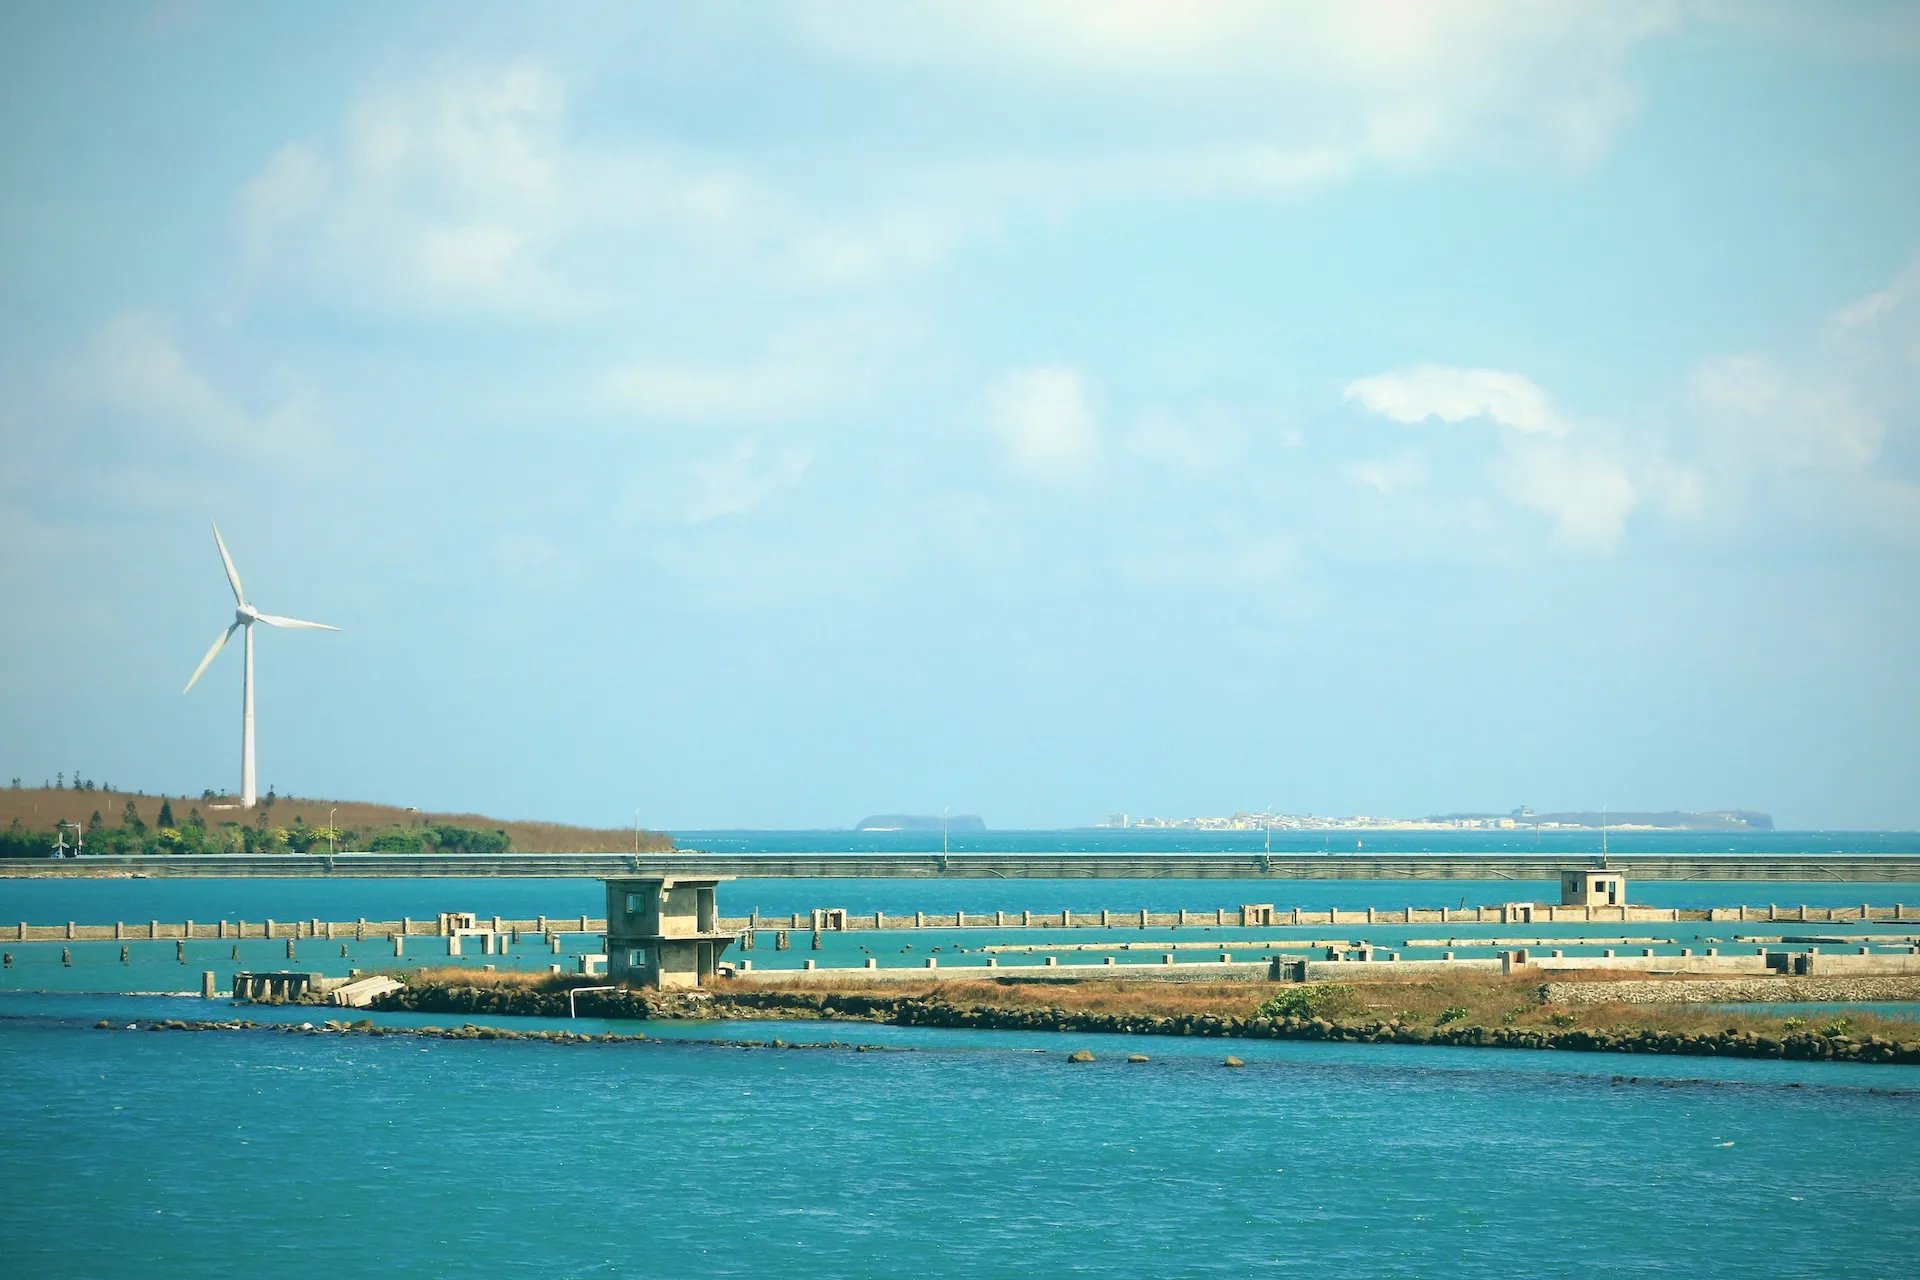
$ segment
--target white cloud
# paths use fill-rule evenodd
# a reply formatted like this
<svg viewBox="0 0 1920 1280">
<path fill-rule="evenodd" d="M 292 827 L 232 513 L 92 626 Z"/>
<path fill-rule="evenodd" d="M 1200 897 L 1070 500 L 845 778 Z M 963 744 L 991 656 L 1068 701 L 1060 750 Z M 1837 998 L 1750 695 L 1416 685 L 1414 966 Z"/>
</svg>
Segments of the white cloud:
<svg viewBox="0 0 1920 1280">
<path fill-rule="evenodd" d="M 1624 534 L 1626 517 L 1642 501 L 1632 477 L 1619 462 L 1593 451 L 1575 451 L 1557 443 L 1527 442 L 1507 452 L 1495 468 L 1504 493 L 1513 501 L 1552 517 L 1557 537 L 1564 545 L 1583 550 L 1606 550 Z"/>
<path fill-rule="evenodd" d="M 1710 446 L 1725 467 L 1861 471 L 1878 463 L 1893 435 L 1920 420 L 1920 261 L 1916 261 L 1886 287 L 1838 310 L 1805 349 L 1785 356 L 1744 353 L 1706 361 L 1694 372 L 1690 387 L 1693 401 L 1708 426 Z"/>
<path fill-rule="evenodd" d="M 786 449 L 764 455 L 758 441 L 744 441 L 725 453 L 695 462 L 684 475 L 684 491 L 674 497 L 683 519 L 696 524 L 750 511 L 778 491 L 796 486 L 811 466 L 811 455 L 800 449 Z"/>
<path fill-rule="evenodd" d="M 1041 87 L 1056 95 L 1104 96 L 1118 110 L 1064 113 L 1070 117 L 1112 120 L 1114 137 L 1164 138 L 1169 123 L 1189 125 L 1186 143 L 1174 148 L 1128 140 L 1118 149 L 1164 176 L 1177 156 L 1210 156 L 1194 176 L 1258 191 L 1339 177 L 1361 163 L 1414 164 L 1513 153 L 1578 167 L 1593 162 L 1638 103 L 1627 73 L 1627 58 L 1641 43 L 1676 26 L 1680 7 L 1671 0 L 1573 0 L 1548 6 L 1488 0 L 1429 5 L 1383 0 L 1330 5 L 1308 0 L 1107 0 L 925 0 L 878 9 L 848 0 L 814 0 L 801 6 L 802 32 L 830 56 L 941 75 L 979 77 L 1003 93 Z M 1150 126 L 1141 129 L 1129 105 L 1143 110 Z"/>
<path fill-rule="evenodd" d="M 129 312 L 110 320 L 58 377 L 66 399 L 77 404 L 101 406 L 113 411 L 115 424 L 153 442 L 164 438 L 208 448 L 266 451 L 314 448 L 320 441 L 297 397 L 284 397 L 265 411 L 248 410 L 236 395 L 222 387 L 184 352 L 174 325 L 166 318 L 153 312 Z"/>
<path fill-rule="evenodd" d="M 825 317 L 776 336 L 759 360 L 731 365 L 643 360 L 617 367 L 604 376 L 604 397 L 618 409 L 645 419 L 686 422 L 789 422 L 810 416 L 825 407 L 863 393 L 884 358 L 917 339 L 920 328 L 914 318 L 898 311 L 879 309 Z"/>
<path fill-rule="evenodd" d="M 1403 454 L 1392 457 L 1368 459 L 1350 465 L 1346 472 L 1350 478 L 1387 496 L 1418 484 L 1424 479 L 1424 468 L 1418 458 L 1411 454 Z"/>
<path fill-rule="evenodd" d="M 1564 434 L 1567 429 L 1544 392 L 1527 378 L 1517 373 L 1487 369 L 1464 369 L 1428 364 L 1383 373 L 1355 380 L 1344 389 L 1343 397 L 1397 422 L 1416 423 L 1435 417 L 1452 424 L 1481 416 L 1524 433 Z"/>
<path fill-rule="evenodd" d="M 1081 375 L 1073 369 L 1060 367 L 1035 367 L 1005 375 L 990 391 L 987 421 L 1017 466 L 1037 474 L 1057 475 L 1080 470 L 1100 452 L 1094 411 Z"/>
</svg>

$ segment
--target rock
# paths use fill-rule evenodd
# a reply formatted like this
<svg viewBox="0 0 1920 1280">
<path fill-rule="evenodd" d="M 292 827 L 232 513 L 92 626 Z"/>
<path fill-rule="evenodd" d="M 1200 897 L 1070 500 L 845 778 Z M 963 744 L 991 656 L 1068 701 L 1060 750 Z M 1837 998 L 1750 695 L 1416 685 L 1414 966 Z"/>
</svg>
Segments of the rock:
<svg viewBox="0 0 1920 1280">
<path fill-rule="evenodd" d="M 1130 1063 L 1145 1063 L 1150 1061 L 1148 1055 L 1135 1053 L 1128 1055 L 1126 1061 Z"/>
<path fill-rule="evenodd" d="M 1074 1051 L 1068 1055 L 1067 1062 L 1076 1064 L 1093 1062 L 1096 1058 L 1090 1051 L 1082 1049 Z"/>
<path fill-rule="evenodd" d="M 1230 1055 L 1225 1058 L 1223 1065 L 1230 1068 L 1238 1068 L 1246 1066 L 1244 1062 L 1240 1057 Z"/>
</svg>

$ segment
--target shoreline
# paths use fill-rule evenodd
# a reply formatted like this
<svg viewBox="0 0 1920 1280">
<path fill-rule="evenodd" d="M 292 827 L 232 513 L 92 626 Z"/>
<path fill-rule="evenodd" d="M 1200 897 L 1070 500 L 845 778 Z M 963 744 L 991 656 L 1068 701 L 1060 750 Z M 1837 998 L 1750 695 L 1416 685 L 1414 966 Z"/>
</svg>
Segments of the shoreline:
<svg viewBox="0 0 1920 1280">
<path fill-rule="evenodd" d="M 575 995 L 579 1012 L 596 1018 L 645 1020 L 821 1020 L 960 1029 L 1247 1039 L 1314 1040 L 1455 1047 L 1855 1062 L 1866 1064 L 1920 1065 L 1920 1026 L 1911 1028 L 1911 1039 L 1849 1034 L 1850 1019 L 1834 1019 L 1835 1031 L 1780 1027 L 1795 1020 L 1716 1012 L 1721 1030 L 1700 1030 L 1658 1025 L 1665 1013 L 1633 1010 L 1628 1015 L 1642 1025 L 1619 1028 L 1564 1025 L 1491 1025 L 1461 1018 L 1430 1025 L 1415 1015 L 1361 1016 L 1304 1010 L 1298 1013 L 1203 1011 L 1159 1013 L 1147 1008 L 1113 1011 L 955 999 L 944 993 L 777 990 L 678 993 L 620 990 Z M 416 980 L 372 1002 L 375 1012 L 567 1018 L 566 989 L 533 983 L 480 985 Z M 1545 1018 L 1571 1018 L 1572 1014 L 1541 1002 Z M 1545 996 L 1532 982 L 1529 999 Z"/>
</svg>

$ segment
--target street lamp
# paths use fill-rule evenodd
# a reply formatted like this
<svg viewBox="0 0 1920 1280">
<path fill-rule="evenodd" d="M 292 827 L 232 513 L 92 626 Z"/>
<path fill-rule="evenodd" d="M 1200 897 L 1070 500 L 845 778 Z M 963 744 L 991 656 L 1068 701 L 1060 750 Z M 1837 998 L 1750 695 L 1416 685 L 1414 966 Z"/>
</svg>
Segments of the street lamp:
<svg viewBox="0 0 1920 1280">
<path fill-rule="evenodd" d="M 943 857 L 947 856 L 949 851 L 948 830 L 948 816 L 951 806 L 943 806 L 942 822 L 943 842 Z"/>
<path fill-rule="evenodd" d="M 337 813 L 337 807 L 330 807 L 328 824 L 330 856 L 337 852 L 336 841 L 336 828 L 334 824 L 334 817 Z"/>
<path fill-rule="evenodd" d="M 636 807 L 634 814 L 635 852 L 637 857 L 641 851 L 640 842 L 640 817 L 641 809 Z"/>
</svg>

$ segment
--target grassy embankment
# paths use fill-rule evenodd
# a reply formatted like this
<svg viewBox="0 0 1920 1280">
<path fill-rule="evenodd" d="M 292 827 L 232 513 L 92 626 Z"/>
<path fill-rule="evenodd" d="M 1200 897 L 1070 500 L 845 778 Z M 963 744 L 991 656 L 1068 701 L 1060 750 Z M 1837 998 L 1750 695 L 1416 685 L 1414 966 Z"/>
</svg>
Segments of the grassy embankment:
<svg viewBox="0 0 1920 1280">
<path fill-rule="evenodd" d="M 1685 1006 L 1545 1005 L 1539 977 L 1461 974 L 1387 982 L 1285 986 L 1242 982 L 1211 984 L 1113 980 L 862 983 L 726 986 L 695 994 L 635 990 L 577 996 L 581 1014 L 618 1017 L 839 1018 L 909 1025 L 1269 1038 L 1353 1040 L 1709 1055 L 1849 1059 L 1920 1063 L 1920 1026 L 1862 1014 L 1771 1017 Z M 566 989 L 589 983 L 576 975 L 489 973 L 453 968 L 397 973 L 409 986 L 379 1007 L 454 1014 L 566 1016 Z"/>
<path fill-rule="evenodd" d="M 383 841 L 407 846 L 420 833 L 437 827 L 482 834 L 504 834 L 514 852 L 618 853 L 634 850 L 633 828 L 595 829 L 543 822 L 506 820 L 466 813 L 431 813 L 398 806 L 280 795 L 245 812 L 236 808 L 232 797 L 146 795 L 106 789 L 24 788 L 0 790 L 0 856 L 43 856 L 53 841 L 57 822 L 78 822 L 85 830 L 88 853 L 239 852 L 297 852 L 328 847 L 329 820 L 338 849 L 363 849 Z M 661 853 L 673 849 L 671 835 L 642 831 L 641 849 Z M 128 822 L 128 803 L 137 822 Z M 173 823 L 162 823 L 163 808 Z"/>
</svg>

